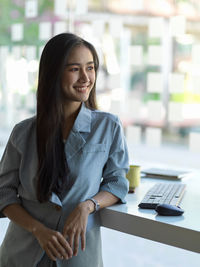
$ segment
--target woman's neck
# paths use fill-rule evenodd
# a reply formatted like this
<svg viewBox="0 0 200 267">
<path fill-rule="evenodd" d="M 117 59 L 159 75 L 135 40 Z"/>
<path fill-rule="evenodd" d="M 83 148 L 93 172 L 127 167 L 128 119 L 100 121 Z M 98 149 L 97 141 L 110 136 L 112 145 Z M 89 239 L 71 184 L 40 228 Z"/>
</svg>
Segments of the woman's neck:
<svg viewBox="0 0 200 267">
<path fill-rule="evenodd" d="M 77 102 L 73 103 L 67 103 L 64 107 L 64 117 L 66 123 L 67 121 L 77 117 L 78 114 L 81 106 L 81 103 L 80 102 Z"/>
<path fill-rule="evenodd" d="M 73 126 L 77 116 L 81 107 L 81 103 L 77 103 L 80 105 L 72 105 L 74 106 L 67 105 L 64 109 L 64 120 L 62 132 L 63 134 L 63 139 L 66 140 Z"/>
</svg>

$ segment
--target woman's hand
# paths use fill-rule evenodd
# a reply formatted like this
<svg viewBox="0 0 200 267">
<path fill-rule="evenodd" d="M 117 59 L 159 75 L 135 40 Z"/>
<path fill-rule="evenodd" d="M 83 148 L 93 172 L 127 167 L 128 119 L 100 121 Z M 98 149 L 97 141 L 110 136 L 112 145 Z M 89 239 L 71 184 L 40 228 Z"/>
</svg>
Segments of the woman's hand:
<svg viewBox="0 0 200 267">
<path fill-rule="evenodd" d="M 80 203 L 72 212 L 68 217 L 65 223 L 63 230 L 63 236 L 68 240 L 69 244 L 73 250 L 73 254 L 75 257 L 78 253 L 79 242 L 81 238 L 81 247 L 83 251 L 85 250 L 86 242 L 85 238 L 86 232 L 86 228 L 87 224 L 88 216 L 94 209 L 94 205 L 92 201 L 88 200 Z"/>
<path fill-rule="evenodd" d="M 72 257 L 73 256 L 73 252 L 69 244 L 61 233 L 57 231 L 53 230 L 42 225 L 38 228 L 34 229 L 33 232 L 32 232 L 38 241 L 43 250 L 45 250 L 46 253 L 51 260 L 56 261 L 57 258 L 62 259 L 68 259 Z"/>
</svg>

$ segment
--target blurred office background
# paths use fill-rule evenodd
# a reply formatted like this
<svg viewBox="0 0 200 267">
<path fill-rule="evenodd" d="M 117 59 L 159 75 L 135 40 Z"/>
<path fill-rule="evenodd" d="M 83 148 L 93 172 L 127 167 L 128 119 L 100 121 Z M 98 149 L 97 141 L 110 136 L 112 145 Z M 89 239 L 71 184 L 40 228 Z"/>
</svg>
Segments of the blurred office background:
<svg viewBox="0 0 200 267">
<path fill-rule="evenodd" d="M 98 74 L 97 91 L 97 97 L 99 108 L 119 115 L 123 124 L 128 143 L 131 163 L 154 162 L 188 168 L 199 168 L 200 144 L 200 0 L 47 0 L 0 0 L 0 157 L 11 130 L 15 123 L 35 114 L 38 66 L 41 52 L 46 42 L 53 36 L 59 33 L 67 31 L 74 32 L 94 44 L 100 58 L 100 69 Z M 189 252 L 108 230 L 103 228 L 103 238 L 105 267 L 154 266 L 177 267 L 198 266 L 199 255 Z M 3 219 L 0 223 L 0 231 L 4 233 L 7 226 L 7 220 Z"/>
</svg>

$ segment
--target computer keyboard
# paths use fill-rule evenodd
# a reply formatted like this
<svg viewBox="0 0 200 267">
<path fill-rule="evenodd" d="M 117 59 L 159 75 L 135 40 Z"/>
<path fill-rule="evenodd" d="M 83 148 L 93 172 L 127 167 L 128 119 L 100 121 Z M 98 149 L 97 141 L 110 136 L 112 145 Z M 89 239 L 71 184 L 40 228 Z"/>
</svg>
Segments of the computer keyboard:
<svg viewBox="0 0 200 267">
<path fill-rule="evenodd" d="M 174 205 L 178 206 L 180 202 L 182 199 L 186 186 L 185 184 L 169 183 L 156 183 L 145 195 L 141 202 L 137 205 L 141 208 L 150 209 L 155 209 L 158 204 L 167 204 Z"/>
</svg>

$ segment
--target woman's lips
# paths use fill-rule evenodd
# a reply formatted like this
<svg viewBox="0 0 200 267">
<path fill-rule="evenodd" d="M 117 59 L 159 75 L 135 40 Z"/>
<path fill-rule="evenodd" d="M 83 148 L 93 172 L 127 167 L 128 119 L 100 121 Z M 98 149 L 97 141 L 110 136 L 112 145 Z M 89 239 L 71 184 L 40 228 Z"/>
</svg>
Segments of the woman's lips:
<svg viewBox="0 0 200 267">
<path fill-rule="evenodd" d="M 77 90 L 79 92 L 86 92 L 89 86 L 80 86 L 82 87 L 78 86 L 74 86 L 75 90 Z"/>
</svg>

